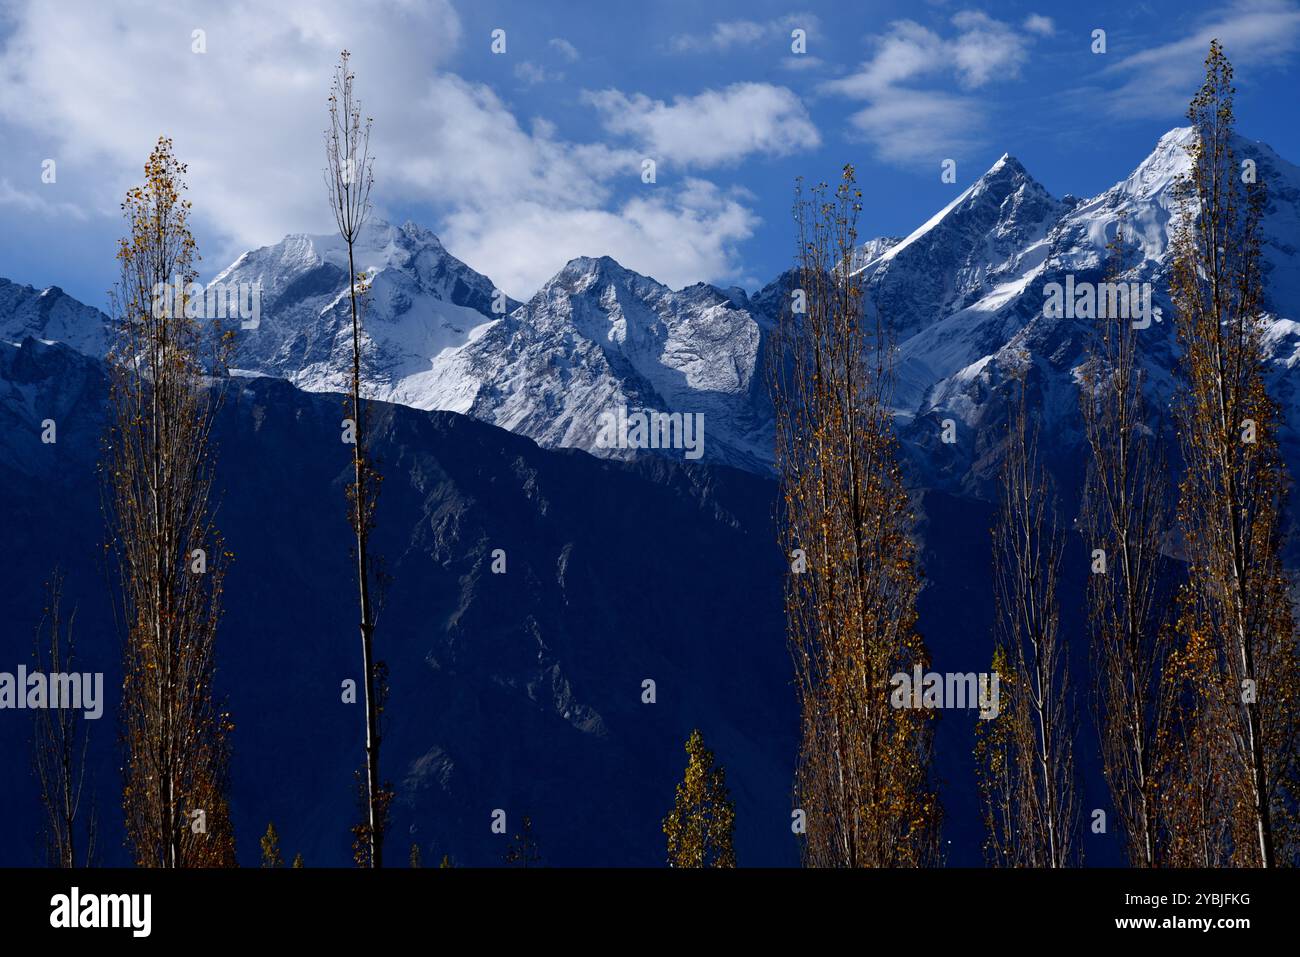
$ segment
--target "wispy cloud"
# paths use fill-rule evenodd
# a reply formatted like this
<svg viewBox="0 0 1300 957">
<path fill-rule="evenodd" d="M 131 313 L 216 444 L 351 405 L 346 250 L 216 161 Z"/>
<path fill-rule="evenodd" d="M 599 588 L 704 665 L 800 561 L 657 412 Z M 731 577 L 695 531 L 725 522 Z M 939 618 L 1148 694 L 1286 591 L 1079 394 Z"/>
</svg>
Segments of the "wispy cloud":
<svg viewBox="0 0 1300 957">
<path fill-rule="evenodd" d="M 85 211 L 76 204 L 51 200 L 34 191 L 17 189 L 7 178 L 0 178 L 0 206 L 10 206 L 19 210 L 28 215 L 37 215 L 55 218 L 68 218 L 79 221 L 85 221 L 88 217 Z"/>
<path fill-rule="evenodd" d="M 960 11 L 949 20 L 954 30 L 946 37 L 910 19 L 892 22 L 887 33 L 876 42 L 873 54 L 852 74 L 823 84 L 821 90 L 867 103 L 849 118 L 853 127 L 872 144 L 880 158 L 890 162 L 907 163 L 960 155 L 977 144 L 984 117 L 978 101 L 967 93 L 955 92 L 948 86 L 922 86 L 924 82 L 955 78 L 960 89 L 971 92 L 997 80 L 1017 77 L 1038 28 L 1021 30 L 978 11 Z"/>
<path fill-rule="evenodd" d="M 799 13 L 762 21 L 750 20 L 736 20 L 716 22 L 707 33 L 680 33 L 669 40 L 669 50 L 680 53 L 725 52 L 738 48 L 747 48 L 774 42 L 779 39 L 789 42 L 794 29 L 802 29 L 808 37 L 814 36 L 820 28 L 819 18 L 810 13 Z"/>
<path fill-rule="evenodd" d="M 1288 0 L 1239 0 L 1192 29 L 1182 37 L 1163 44 L 1155 45 L 1123 57 L 1103 71 L 1103 79 L 1119 78 L 1119 85 L 1104 93 L 1102 99 L 1112 114 L 1125 117 L 1165 117 L 1183 112 L 1203 73 L 1202 63 L 1212 38 L 1219 38 L 1234 65 L 1266 65 L 1281 61 L 1300 48 L 1300 6 Z"/>
<path fill-rule="evenodd" d="M 561 71 L 552 72 L 530 61 L 525 60 L 515 65 L 513 72 L 516 78 L 527 86 L 533 86 L 545 83 L 562 81 L 566 75 Z"/>
<path fill-rule="evenodd" d="M 787 88 L 763 83 L 737 83 L 720 90 L 709 90 L 694 96 L 677 98 L 670 104 L 638 93 L 630 95 L 614 89 L 584 93 L 585 100 L 597 108 L 607 132 L 629 136 L 654 157 L 672 164 L 705 168 L 730 164 L 756 153 L 781 156 L 820 145 L 820 136 L 800 98 Z"/>
<path fill-rule="evenodd" d="M 566 39 L 557 37 L 549 40 L 548 45 L 559 53 L 563 58 L 569 62 L 576 62 L 580 56 L 579 52 L 573 44 Z"/>
</svg>

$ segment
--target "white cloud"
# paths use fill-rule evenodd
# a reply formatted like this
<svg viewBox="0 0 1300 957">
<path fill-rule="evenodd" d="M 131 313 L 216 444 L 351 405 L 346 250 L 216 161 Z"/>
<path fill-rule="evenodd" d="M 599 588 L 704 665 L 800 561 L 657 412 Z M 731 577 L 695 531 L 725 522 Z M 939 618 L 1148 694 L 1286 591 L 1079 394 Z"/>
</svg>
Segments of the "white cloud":
<svg viewBox="0 0 1300 957">
<path fill-rule="evenodd" d="M 584 98 L 600 111 L 606 131 L 631 137 L 656 158 L 680 166 L 710 167 L 733 163 L 752 154 L 783 156 L 820 145 L 820 137 L 799 97 L 787 88 L 761 83 L 737 83 L 720 90 L 709 90 L 691 97 L 676 97 L 671 105 L 638 93 L 630 96 L 615 89 L 584 93 Z"/>
<path fill-rule="evenodd" d="M 672 192 L 657 186 L 643 186 L 645 192 L 612 209 L 578 206 L 563 209 L 526 200 L 515 200 L 477 210 L 463 210 L 448 219 L 446 242 L 472 262 L 490 259 L 494 262 L 492 277 L 507 291 L 533 291 L 573 257 L 609 255 L 627 266 L 677 288 L 707 277 L 717 281 L 738 279 L 743 270 L 735 252 L 736 244 L 750 237 L 760 220 L 740 201 L 747 197 L 727 194 L 705 180 L 688 180 L 684 189 Z"/>
<path fill-rule="evenodd" d="M 6 9 L 12 29 L 0 51 L 0 113 L 0 179 L 15 183 L 0 190 L 4 205 L 30 207 L 34 197 L 21 193 L 40 157 L 59 160 L 58 207 L 95 213 L 102 228 L 116 230 L 120 196 L 136 180 L 158 134 L 171 135 L 188 174 L 207 269 L 220 269 L 244 249 L 275 242 L 290 232 L 333 231 L 321 178 L 327 89 L 339 48 L 349 47 L 364 111 L 374 118 L 375 213 L 427 203 L 449 248 L 519 298 L 529 295 L 573 254 L 606 254 L 673 285 L 739 275 L 735 247 L 756 225 L 745 198 L 698 181 L 641 186 L 638 150 L 562 139 L 545 120 L 523 125 L 492 89 L 443 71 L 461 38 L 461 22 L 446 1 L 376 0 L 361 19 L 347 0 L 322 0 L 269 6 L 258 0 L 233 0 L 222 6 L 176 2 L 127 20 L 117 9 L 89 0 L 52 7 L 35 0 Z M 207 54 L 190 52 L 193 29 L 206 30 Z M 753 140 L 764 149 L 777 147 L 771 131 Z"/>
<path fill-rule="evenodd" d="M 548 42 L 549 46 L 557 50 L 562 57 L 570 62 L 575 62 L 579 59 L 580 55 L 578 51 L 574 45 L 565 38 L 551 38 Z"/>
<path fill-rule="evenodd" d="M 1237 68 L 1276 63 L 1300 48 L 1300 6 L 1286 0 L 1241 0 L 1181 38 L 1125 56 L 1105 70 L 1106 74 L 1124 78 L 1119 86 L 1106 96 L 1111 112 L 1126 117 L 1162 117 L 1182 113 L 1204 75 L 1203 61 L 1212 38 L 1220 39 L 1229 58 Z"/>
<path fill-rule="evenodd" d="M 230 248 L 207 253 L 224 255 L 240 247 L 274 241 L 288 231 L 331 228 L 320 173 L 324 160 L 321 132 L 327 122 L 326 101 L 332 68 L 342 47 L 351 49 L 363 103 L 380 131 L 411 122 L 405 101 L 426 82 L 429 66 L 447 57 L 462 30 L 453 9 L 441 0 L 418 5 L 396 0 L 375 3 L 367 17 L 358 18 L 348 0 L 328 0 L 270 8 L 259 0 L 234 0 L 219 7 L 195 3 L 166 4 L 127 16 L 112 5 L 85 1 L 52 6 L 36 1 L 9 8 L 14 30 L 0 55 L 0 122 L 6 142 L 24 136 L 47 144 L 62 171 L 79 167 L 96 171 L 94 176 L 60 175 L 60 192 L 90 211 L 114 216 L 125 188 L 138 179 L 144 161 L 159 134 L 173 136 L 177 154 L 187 163 L 196 216 L 214 226 Z M 206 53 L 192 52 L 192 31 L 205 31 Z"/>
<path fill-rule="evenodd" d="M 1028 53 L 1029 37 L 1005 23 L 975 11 L 961 11 L 950 19 L 955 32 L 947 38 L 911 20 L 895 21 L 877 42 L 872 56 L 852 74 L 821 85 L 824 91 L 867 102 L 865 107 L 850 116 L 850 123 L 871 142 L 880 158 L 900 164 L 958 156 L 977 144 L 983 120 L 977 100 L 943 86 L 923 87 L 916 84 L 954 77 L 960 87 L 971 91 L 997 80 L 1017 77 Z"/>
<path fill-rule="evenodd" d="M 386 129 L 375 126 L 378 147 L 387 159 L 382 167 L 397 194 L 434 199 L 451 196 L 472 207 L 500 204 L 522 196 L 549 206 L 601 203 L 610 198 L 609 180 L 618 173 L 638 174 L 640 154 L 612 149 L 601 144 L 578 144 L 554 138 L 552 125 L 540 122 L 525 130 L 493 90 L 486 85 L 470 82 L 453 74 L 439 74 L 426 82 L 424 94 L 407 105 L 419 122 Z"/>
<path fill-rule="evenodd" d="M 466 200 L 445 219 L 443 239 L 449 248 L 518 299 L 528 296 L 572 257 L 583 255 L 611 255 L 627 266 L 676 287 L 704 279 L 723 280 L 741 273 L 734 246 L 750 236 L 758 221 L 739 193 L 725 193 L 703 180 L 687 179 L 683 186 L 641 183 L 641 152 L 598 144 L 576 144 L 556 139 L 549 124 L 537 123 L 526 132 L 491 89 L 445 73 L 438 77 L 421 109 L 430 111 L 420 140 L 395 172 L 404 192 L 431 197 L 460 196 Z M 631 185 L 631 199 L 619 199 L 621 184 Z M 438 143 L 454 136 L 459 146 L 439 149 Z M 475 145 L 462 153 L 464 143 Z"/>
<path fill-rule="evenodd" d="M 857 72 L 826 84 L 824 89 L 855 98 L 877 97 L 889 91 L 894 85 L 926 74 L 940 72 L 945 65 L 943 40 L 932 31 L 913 21 L 903 20 L 891 24 L 889 32 L 877 42 L 874 56 L 862 64 Z"/>
<path fill-rule="evenodd" d="M 557 82 L 564 79 L 564 72 L 550 72 L 530 61 L 525 60 L 517 64 L 514 69 L 514 76 L 528 86 L 532 86 L 550 82 Z"/>
<path fill-rule="evenodd" d="M 1049 17 L 1037 14 L 1030 14 L 1023 22 L 1022 27 L 1028 31 L 1044 37 L 1055 35 L 1055 25 L 1053 20 Z"/>
<path fill-rule="evenodd" d="M 999 77 L 1015 77 L 1027 56 L 1027 39 L 1013 28 L 980 12 L 964 10 L 953 17 L 952 22 L 959 30 L 958 35 L 947 44 L 947 51 L 962 84 L 968 88 L 978 88 Z"/>
<path fill-rule="evenodd" d="M 881 160 L 902 164 L 962 156 L 977 146 L 979 123 L 972 102 L 966 98 L 934 92 L 899 87 L 890 91 L 888 95 L 870 100 L 868 106 L 850 116 L 850 123 L 872 143 Z"/>
<path fill-rule="evenodd" d="M 726 52 L 734 48 L 751 47 L 781 39 L 789 42 L 793 29 L 803 29 L 810 39 L 820 29 L 820 21 L 814 14 L 800 13 L 764 21 L 740 20 L 717 22 L 707 34 L 679 34 L 670 39 L 668 48 L 677 53 Z"/>
</svg>

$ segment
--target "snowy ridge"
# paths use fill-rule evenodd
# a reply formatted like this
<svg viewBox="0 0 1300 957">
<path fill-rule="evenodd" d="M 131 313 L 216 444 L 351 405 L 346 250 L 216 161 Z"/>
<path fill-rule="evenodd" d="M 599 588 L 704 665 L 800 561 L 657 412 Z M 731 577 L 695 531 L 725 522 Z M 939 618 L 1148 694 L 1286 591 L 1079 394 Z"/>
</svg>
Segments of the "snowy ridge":
<svg viewBox="0 0 1300 957">
<path fill-rule="evenodd" d="M 1008 271 L 1006 282 L 988 288 L 974 302 L 946 316 L 923 335 L 901 342 L 902 367 L 912 372 L 913 393 L 931 379 L 903 436 L 917 450 L 927 483 L 950 484 L 977 493 L 991 476 L 1005 416 L 1006 380 L 1010 370 L 1028 359 L 1031 365 L 1029 380 L 1043 435 L 1050 435 L 1053 454 L 1066 461 L 1082 442 L 1077 410 L 1077 377 L 1096 320 L 1044 318 L 1044 285 L 1072 276 L 1079 282 L 1103 281 L 1107 247 L 1123 219 L 1127 253 L 1123 282 L 1151 282 L 1155 302 L 1166 318 L 1142 331 L 1139 341 L 1153 411 L 1166 416 L 1177 352 L 1168 294 L 1171 237 L 1176 226 L 1176 181 L 1190 167 L 1186 151 L 1192 130 L 1180 127 L 1162 136 L 1151 154 L 1124 180 L 1092 199 L 1062 203 L 1061 215 L 1021 251 L 1019 272 Z M 1282 404 L 1288 428 L 1283 444 L 1292 463 L 1300 465 L 1300 398 L 1288 373 L 1300 355 L 1300 281 L 1300 213 L 1300 170 L 1279 158 L 1269 147 L 1239 139 L 1234 146 L 1240 158 L 1254 158 L 1270 198 L 1262 224 L 1266 304 L 1272 312 L 1267 340 L 1274 360 L 1269 387 Z M 949 417 L 959 423 L 967 440 L 944 446 L 938 440 L 939 424 Z M 924 373 L 914 370 L 917 360 L 925 361 Z"/>
<path fill-rule="evenodd" d="M 84 354 L 103 357 L 108 349 L 107 317 L 98 310 L 84 304 L 66 294 L 57 285 L 40 290 L 0 278 L 0 342 L 19 343 L 28 337 L 45 342 L 61 342 Z"/>
<path fill-rule="evenodd" d="M 418 408 L 462 412 L 528 436 L 545 446 L 574 446 L 605 455 L 630 456 L 634 451 L 597 446 L 602 414 L 620 409 L 704 414 L 706 458 L 759 469 L 770 454 L 770 420 L 753 382 L 762 336 L 761 322 L 744 307 L 744 292 L 697 285 L 676 292 L 605 257 L 573 259 L 526 304 L 500 298 L 503 312 L 494 311 L 494 284 L 450 255 L 434 235 L 411 224 L 399 228 L 378 221 L 367 226 L 357 252 L 357 269 L 367 271 L 371 285 L 362 320 L 368 396 Z M 263 318 L 259 329 L 241 333 L 235 365 L 245 373 L 283 377 L 307 391 L 343 391 L 348 387 L 351 350 L 351 321 L 345 245 L 336 237 L 290 236 L 279 244 L 245 254 L 213 281 L 262 283 Z"/>
<path fill-rule="evenodd" d="M 400 227 L 374 221 L 365 227 L 355 248 L 355 269 L 366 274 L 371 285 L 361 320 L 368 395 L 427 409 L 467 410 L 475 397 L 476 383 L 465 375 L 456 354 L 501 316 L 492 311 L 495 290 L 491 282 L 448 254 L 433 234 L 410 223 Z M 346 247 L 338 236 L 291 235 L 280 243 L 243 254 L 212 282 L 259 284 L 262 292 L 261 324 L 255 329 L 240 332 L 233 366 L 247 372 L 285 378 L 307 391 L 345 391 L 351 378 L 351 318 Z M 517 304 L 500 297 L 505 310 Z"/>
<path fill-rule="evenodd" d="M 356 268 L 366 271 L 372 288 L 363 316 L 368 395 L 414 407 L 461 412 L 530 437 L 545 447 L 578 447 L 598 455 L 631 456 L 635 451 L 599 447 L 601 416 L 619 410 L 704 414 L 704 458 L 762 472 L 771 469 L 772 420 L 763 380 L 766 343 L 794 280 L 790 271 L 755 293 L 700 284 L 675 291 L 606 257 L 574 258 L 524 304 L 505 299 L 488 279 L 451 255 L 429 230 L 372 221 L 358 243 Z M 881 237 L 860 246 L 852 266 L 866 280 L 867 298 L 893 332 L 898 352 L 895 403 L 906 444 L 915 451 L 923 482 L 977 484 L 989 470 L 1007 369 L 1028 355 L 1042 414 L 1063 448 L 1078 439 L 1076 376 L 1093 322 L 1043 318 L 1043 288 L 1048 282 L 1101 280 L 1108 244 L 1122 217 L 1129 248 L 1126 280 L 1153 283 L 1156 303 L 1168 314 L 1169 243 L 1176 217 L 1175 184 L 1188 165 L 1189 127 L 1167 132 L 1130 175 L 1094 198 L 1054 198 L 1009 154 L 905 238 Z M 261 284 L 262 325 L 239 333 L 235 366 L 245 374 L 281 377 L 308 391 L 344 391 L 350 370 L 351 328 L 346 248 L 336 236 L 291 235 L 275 245 L 244 253 L 213 281 Z M 1255 160 L 1270 197 L 1263 225 L 1268 341 L 1276 362 L 1273 386 L 1295 433 L 1300 436 L 1300 400 L 1287 373 L 1300 363 L 1300 170 L 1260 143 L 1238 140 L 1237 153 Z M 104 354 L 103 316 L 52 288 L 42 293 L 0 280 L 0 340 L 55 339 L 93 356 Z M 1166 396 L 1175 353 L 1171 322 L 1146 329 L 1141 341 L 1152 393 Z M 973 440 L 937 447 L 938 422 L 955 419 Z"/>
</svg>

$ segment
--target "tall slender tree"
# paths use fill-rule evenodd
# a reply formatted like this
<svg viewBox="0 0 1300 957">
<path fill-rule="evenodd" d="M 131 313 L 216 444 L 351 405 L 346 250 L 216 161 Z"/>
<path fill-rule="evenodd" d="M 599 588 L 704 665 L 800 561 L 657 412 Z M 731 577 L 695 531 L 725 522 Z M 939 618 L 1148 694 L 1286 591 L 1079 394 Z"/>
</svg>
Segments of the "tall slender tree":
<svg viewBox="0 0 1300 957">
<path fill-rule="evenodd" d="M 990 672 L 999 676 L 999 711 L 993 718 L 976 722 L 974 755 L 978 789 L 986 832 L 984 846 L 985 858 L 990 866 L 1003 867 L 1029 866 L 1032 843 L 1024 839 L 1022 832 L 1033 797 L 1022 763 L 1025 755 L 1032 753 L 1033 735 L 1023 697 L 1019 692 L 1018 673 L 1011 667 L 1006 647 L 995 643 Z"/>
<path fill-rule="evenodd" d="M 1216 39 L 1207 54 L 1205 81 L 1187 110 L 1194 136 L 1187 148 L 1190 165 L 1179 185 L 1171 286 L 1181 357 L 1177 411 L 1185 471 L 1179 492 L 1178 519 L 1188 555 L 1188 579 L 1181 593 L 1178 622 L 1180 671 L 1190 703 L 1187 756 L 1203 759 L 1198 774 L 1212 773 L 1209 790 L 1193 795 L 1203 805 L 1200 832 L 1184 843 L 1196 861 L 1267 867 L 1296 861 L 1297 747 L 1300 724 L 1300 676 L 1296 656 L 1296 630 L 1281 558 L 1280 516 L 1288 480 L 1278 448 L 1279 411 L 1265 389 L 1264 312 L 1259 225 L 1265 202 L 1264 184 L 1234 149 L 1233 69 Z"/>
<path fill-rule="evenodd" d="M 674 868 L 736 867 L 733 838 L 735 812 L 725 781 L 725 769 L 716 764 L 713 752 L 705 746 L 701 732 L 696 728 L 690 734 L 685 746 L 688 758 L 683 780 L 676 787 L 674 807 L 662 824 L 667 840 L 668 864 Z"/>
<path fill-rule="evenodd" d="M 1037 426 L 1030 434 L 1027 411 L 1028 357 L 1014 373 L 1017 397 L 1009 400 L 1008 438 L 1001 473 L 1000 508 L 994 531 L 994 583 L 997 614 L 995 644 L 1012 675 L 1001 695 L 1006 701 L 1005 731 L 1000 760 L 1008 779 L 997 786 L 1012 797 L 1004 806 L 1006 830 L 997 844 L 1010 850 L 1006 862 L 1020 866 L 1061 867 L 1078 862 L 1076 835 L 1079 819 L 1074 760 L 1076 724 L 1066 651 L 1060 632 L 1059 582 L 1064 543 L 1049 476 L 1039 460 Z"/>
<path fill-rule="evenodd" d="M 1169 642 L 1167 592 L 1162 587 L 1161 552 L 1172 524 L 1164 455 L 1159 442 L 1159 430 L 1149 421 L 1143 393 L 1144 377 L 1138 358 L 1138 333 L 1128 315 L 1100 317 L 1081 376 L 1080 403 L 1089 452 L 1081 525 L 1090 554 L 1091 567 L 1087 585 L 1094 679 L 1093 701 L 1105 772 L 1129 864 L 1144 867 L 1157 866 L 1160 828 L 1156 774 L 1163 761 L 1158 749 L 1165 742 L 1169 696 L 1161 693 Z M 1120 220 L 1112 244 L 1107 280 L 1120 283 L 1124 273 L 1124 222 Z"/>
<path fill-rule="evenodd" d="M 283 859 L 280 848 L 278 833 L 274 827 L 273 822 L 269 822 L 266 831 L 260 840 L 261 856 L 261 867 L 274 869 L 283 867 Z"/>
<path fill-rule="evenodd" d="M 1231 726 L 1228 695 L 1222 692 L 1215 641 L 1203 633 L 1177 635 L 1169 653 L 1165 686 L 1168 720 L 1158 752 L 1163 760 L 1156 773 L 1162 824 L 1162 859 L 1171 866 L 1226 867 L 1232 863 L 1234 829 L 1240 832 L 1242 816 L 1233 792 L 1241 793 L 1233 784 L 1231 745 L 1226 736 Z M 1180 593 L 1177 604 L 1181 608 L 1187 599 Z"/>
<path fill-rule="evenodd" d="M 47 859 L 51 866 L 67 868 L 92 865 L 96 854 L 97 823 L 93 803 L 84 814 L 82 808 L 86 783 L 89 732 L 82 711 L 63 702 L 61 707 L 35 709 L 34 766 L 46 815 L 46 839 Z M 46 586 L 47 603 L 37 635 L 35 657 L 37 670 L 51 674 L 71 672 L 76 658 L 74 631 L 76 612 L 65 615 L 63 604 L 63 575 L 56 569 Z"/>
<path fill-rule="evenodd" d="M 355 96 L 349 51 L 343 50 L 336 68 L 328 102 L 330 123 L 325 132 L 326 159 L 325 184 L 338 231 L 347 248 L 352 340 L 352 365 L 349 399 L 351 423 L 345 423 L 345 437 L 351 437 L 353 478 L 348 487 L 349 518 L 355 538 L 355 557 L 359 596 L 361 648 L 364 680 L 365 738 L 365 764 L 364 777 L 365 819 L 356 831 L 360 846 L 356 859 L 369 867 L 381 868 L 389 789 L 380 783 L 381 714 L 383 706 L 379 686 L 382 682 L 381 667 L 374 654 L 375 605 L 374 586 L 376 574 L 369 543 L 381 478 L 368 449 L 367 411 L 362 398 L 362 342 L 361 313 L 367 290 L 367 277 L 356 269 L 355 246 L 371 210 L 369 198 L 373 182 L 372 159 L 369 150 L 371 118 L 363 120 L 360 105 Z"/>
<path fill-rule="evenodd" d="M 807 200 L 796 190 L 795 215 L 798 239 L 798 278 L 775 340 L 769 380 L 776 416 L 776 464 L 780 482 L 780 541 L 791 563 L 785 591 L 787 627 L 802 714 L 802 737 L 794 796 L 807 822 L 803 856 L 809 866 L 920 866 L 937 862 L 940 809 L 930 773 L 933 732 L 932 711 L 890 707 L 890 677 L 929 660 L 917 627 L 916 600 L 920 585 L 909 503 L 898 463 L 889 398 L 892 381 L 891 347 L 878 312 L 871 326 L 864 310 L 862 280 L 852 268 L 861 203 L 852 167 L 847 165 L 836 189 L 820 183 Z"/>
<path fill-rule="evenodd" d="M 111 298 L 117 337 L 109 359 L 111 413 L 106 452 L 109 527 L 121 583 L 125 631 L 122 729 L 125 751 L 123 800 L 128 840 L 141 867 L 233 866 L 234 847 L 226 796 L 230 719 L 214 701 L 215 650 L 228 554 L 212 518 L 213 467 L 212 428 L 224 394 L 222 382 L 231 343 L 231 333 L 204 326 L 196 269 L 197 251 L 188 224 L 191 203 L 183 197 L 185 167 L 174 155 L 171 140 L 162 136 L 145 164 L 145 183 L 130 190 L 122 206 L 130 234 L 119 243 L 120 280 Z"/>
</svg>

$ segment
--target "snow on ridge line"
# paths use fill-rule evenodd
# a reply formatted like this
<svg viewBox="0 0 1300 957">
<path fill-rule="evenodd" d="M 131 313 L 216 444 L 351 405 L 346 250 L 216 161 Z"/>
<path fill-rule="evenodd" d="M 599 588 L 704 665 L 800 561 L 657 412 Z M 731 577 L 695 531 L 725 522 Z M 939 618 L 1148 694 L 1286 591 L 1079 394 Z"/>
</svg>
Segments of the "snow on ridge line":
<svg viewBox="0 0 1300 957">
<path fill-rule="evenodd" d="M 530 298 L 503 315 L 488 315 L 487 279 L 456 258 L 426 228 L 375 221 L 368 228 L 358 268 L 380 269 L 364 331 L 374 362 L 376 397 L 410 406 L 465 412 L 548 445 L 589 447 L 594 412 L 612 403 L 674 411 L 705 411 L 709 417 L 707 450 L 725 447 L 738 464 L 765 456 L 770 415 L 761 390 L 753 387 L 769 314 L 774 316 L 780 291 L 750 301 L 747 291 L 698 283 L 674 289 L 604 256 L 576 256 Z M 855 258 L 855 273 L 889 272 L 902 329 L 899 415 L 926 415 L 927 397 L 982 407 L 989 360 L 1001 354 L 1037 310 L 1026 298 L 1053 250 L 1052 268 L 1088 268 L 1119 208 L 1131 209 L 1135 235 L 1151 234 L 1152 252 L 1163 253 L 1167 214 L 1159 189 L 1176 167 L 1188 128 L 1174 128 L 1128 177 L 1088 202 L 1055 200 L 1007 151 L 982 176 L 906 237 L 872 239 L 858 249 L 872 251 L 873 259 Z M 307 391 L 337 391 L 336 371 L 352 347 L 339 297 L 346 300 L 346 279 L 318 264 L 337 260 L 342 241 L 333 235 L 293 234 L 272 247 L 244 253 L 220 274 L 224 280 L 263 278 L 278 299 L 258 335 L 242 337 L 241 374 L 286 378 Z M 57 339 L 63 327 L 20 307 L 10 327 L 35 329 Z M 942 254 L 921 269 L 887 261 L 919 243 Z M 1288 217 L 1274 224 L 1280 249 L 1290 248 L 1300 231 Z M 1300 300 L 1298 289 L 1275 286 L 1287 316 Z M 1290 189 L 1300 181 L 1283 160 L 1276 174 Z M 1033 341 L 1046 346 L 1051 331 L 1042 323 Z M 951 267 L 942 253 L 961 252 Z"/>
<path fill-rule="evenodd" d="M 902 240 L 874 259 L 860 267 L 854 274 L 858 274 L 876 264 L 893 259 L 903 250 L 919 239 L 935 227 L 954 209 L 973 193 L 978 181 L 970 186 L 950 203 Z"/>
<path fill-rule="evenodd" d="M 967 199 L 981 190 L 989 178 L 1007 166 L 1014 163 L 1028 178 L 1029 174 L 1009 152 L 1004 152 L 991 167 L 953 200 L 941 209 L 915 230 L 877 256 L 863 263 L 853 273 L 857 275 L 872 267 L 891 260 L 934 228 Z"/>
</svg>

